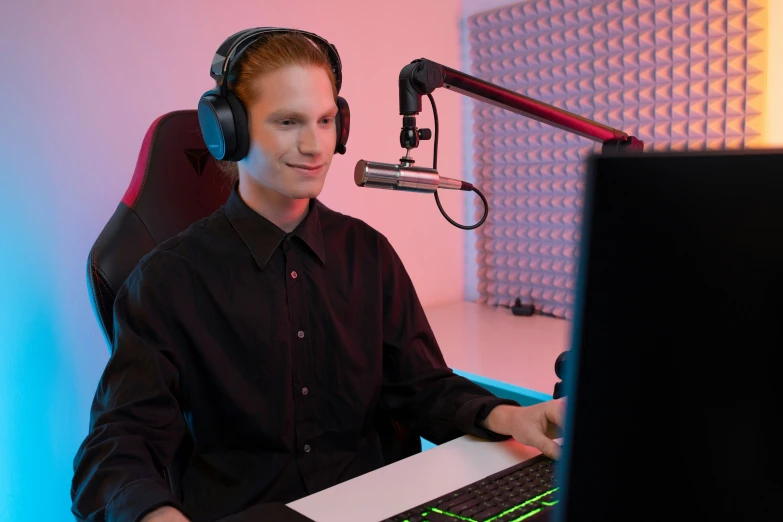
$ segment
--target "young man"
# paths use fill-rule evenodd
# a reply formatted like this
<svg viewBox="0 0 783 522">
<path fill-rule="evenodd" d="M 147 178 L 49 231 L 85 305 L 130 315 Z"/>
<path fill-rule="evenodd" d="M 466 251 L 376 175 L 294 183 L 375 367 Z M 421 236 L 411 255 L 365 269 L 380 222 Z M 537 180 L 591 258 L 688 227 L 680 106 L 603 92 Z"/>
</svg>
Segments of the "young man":
<svg viewBox="0 0 783 522">
<path fill-rule="evenodd" d="M 83 519 L 158 522 L 216 520 L 264 502 L 289 502 L 385 465 L 374 420 L 381 412 L 438 444 L 466 433 L 494 440 L 513 437 L 556 458 L 559 448 L 551 439 L 563 417 L 563 404 L 557 401 L 521 408 L 454 374 L 445 363 L 410 280 L 397 254 L 384 236 L 361 221 L 330 210 L 318 201 L 336 146 L 337 89 L 327 56 L 301 34 L 286 34 L 263 39 L 246 51 L 229 85 L 246 108 L 249 120 L 250 152 L 237 164 L 238 182 L 225 206 L 159 247 L 140 262 L 115 299 L 115 347 L 98 387 L 91 415 L 91 430 L 76 456 L 72 495 L 74 514 Z M 171 463 L 184 436 L 194 441 L 182 479 L 184 501 L 175 497 L 159 471 Z"/>
</svg>

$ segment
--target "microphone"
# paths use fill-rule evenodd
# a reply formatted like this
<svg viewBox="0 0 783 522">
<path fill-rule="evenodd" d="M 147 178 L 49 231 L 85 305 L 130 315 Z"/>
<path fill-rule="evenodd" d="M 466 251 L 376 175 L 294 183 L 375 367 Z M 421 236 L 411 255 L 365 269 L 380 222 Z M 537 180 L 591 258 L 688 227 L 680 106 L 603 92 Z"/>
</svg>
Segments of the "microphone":
<svg viewBox="0 0 783 522">
<path fill-rule="evenodd" d="M 440 176 L 435 169 L 423 167 L 416 167 L 409 164 L 389 164 L 359 160 L 356 165 L 354 175 L 356 186 L 363 187 L 376 188 L 415 192 L 432 193 L 439 189 L 463 190 L 468 191 L 473 189 L 472 184 L 455 179 Z"/>
</svg>

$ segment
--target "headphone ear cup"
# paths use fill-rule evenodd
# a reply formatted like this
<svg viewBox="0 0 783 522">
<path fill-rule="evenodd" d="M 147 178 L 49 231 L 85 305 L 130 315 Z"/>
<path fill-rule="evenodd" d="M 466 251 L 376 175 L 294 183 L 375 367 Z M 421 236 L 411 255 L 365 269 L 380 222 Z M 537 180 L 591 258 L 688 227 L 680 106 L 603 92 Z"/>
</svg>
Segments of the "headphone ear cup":
<svg viewBox="0 0 783 522">
<path fill-rule="evenodd" d="M 225 98 L 231 110 L 232 117 L 232 128 L 236 144 L 232 154 L 227 154 L 228 161 L 239 161 L 245 157 L 249 150 L 249 131 L 247 113 L 241 101 L 235 96 L 233 92 L 228 91 Z"/>
<path fill-rule="evenodd" d="M 201 96 L 198 105 L 198 119 L 203 139 L 211 155 L 217 160 L 223 160 L 228 158 L 236 148 L 236 139 L 234 129 L 232 110 L 227 100 L 215 91 L 208 91 Z"/>
<path fill-rule="evenodd" d="M 338 111 L 336 117 L 336 124 L 337 140 L 335 149 L 335 153 L 345 154 L 346 150 L 346 145 L 348 140 L 350 129 L 350 109 L 347 101 L 341 97 L 337 97 L 336 103 L 337 101 Z"/>
</svg>

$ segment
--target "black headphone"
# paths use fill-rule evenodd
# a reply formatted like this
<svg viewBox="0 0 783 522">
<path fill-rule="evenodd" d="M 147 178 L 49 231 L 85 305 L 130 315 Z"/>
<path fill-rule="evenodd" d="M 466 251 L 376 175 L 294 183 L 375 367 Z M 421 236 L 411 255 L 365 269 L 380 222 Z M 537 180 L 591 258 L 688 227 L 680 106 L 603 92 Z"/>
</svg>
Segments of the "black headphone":
<svg viewBox="0 0 783 522">
<path fill-rule="evenodd" d="M 220 87 L 206 92 L 201 97 L 198 104 L 198 118 L 203 138 L 211 155 L 217 160 L 239 161 L 247 155 L 250 141 L 246 109 L 234 93 L 228 90 L 227 79 L 231 69 L 248 46 L 263 37 L 275 34 L 298 33 L 306 37 L 327 53 L 336 82 L 336 89 L 339 94 L 342 81 L 341 61 L 335 46 L 318 35 L 298 30 L 270 27 L 261 27 L 237 32 L 222 43 L 214 56 L 210 70 L 210 76 L 220 83 Z M 336 118 L 337 143 L 334 152 L 345 155 L 350 126 L 350 113 L 347 101 L 338 96 L 337 101 L 338 110 Z"/>
</svg>

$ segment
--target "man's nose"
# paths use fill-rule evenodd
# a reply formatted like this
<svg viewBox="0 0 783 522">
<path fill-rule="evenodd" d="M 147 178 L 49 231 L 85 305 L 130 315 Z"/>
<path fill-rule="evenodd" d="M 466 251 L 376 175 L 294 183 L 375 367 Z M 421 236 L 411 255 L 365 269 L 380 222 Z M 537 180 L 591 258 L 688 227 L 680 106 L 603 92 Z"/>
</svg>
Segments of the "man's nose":
<svg viewBox="0 0 783 522">
<path fill-rule="evenodd" d="M 311 125 L 306 125 L 301 132 L 299 138 L 299 151 L 304 154 L 313 155 L 319 154 L 321 152 L 322 142 L 317 128 Z"/>
</svg>

